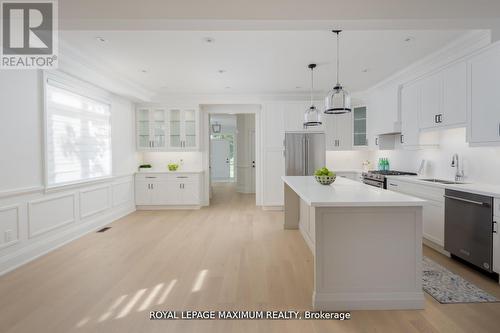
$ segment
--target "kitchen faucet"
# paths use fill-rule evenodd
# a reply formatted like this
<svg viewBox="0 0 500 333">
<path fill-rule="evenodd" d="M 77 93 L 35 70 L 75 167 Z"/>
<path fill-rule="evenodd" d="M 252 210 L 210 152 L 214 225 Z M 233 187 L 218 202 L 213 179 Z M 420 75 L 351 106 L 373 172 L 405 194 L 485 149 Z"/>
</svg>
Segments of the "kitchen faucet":
<svg viewBox="0 0 500 333">
<path fill-rule="evenodd" d="M 452 158 L 451 167 L 455 167 L 456 169 L 455 177 L 455 181 L 461 181 L 464 177 L 464 175 L 463 170 L 460 170 L 459 159 L 459 157 L 457 153 L 455 153 Z"/>
</svg>

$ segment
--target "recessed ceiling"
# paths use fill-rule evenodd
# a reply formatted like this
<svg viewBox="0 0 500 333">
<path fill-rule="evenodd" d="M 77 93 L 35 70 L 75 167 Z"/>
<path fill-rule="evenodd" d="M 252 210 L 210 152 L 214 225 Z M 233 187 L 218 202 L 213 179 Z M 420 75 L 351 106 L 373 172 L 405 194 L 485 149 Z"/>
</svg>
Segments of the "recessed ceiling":
<svg viewBox="0 0 500 333">
<path fill-rule="evenodd" d="M 60 31 L 60 37 L 64 42 L 60 52 L 63 57 L 65 44 L 151 91 L 158 93 L 230 93 L 267 94 L 309 91 L 310 72 L 306 66 L 310 63 L 318 64 L 315 73 L 315 86 L 317 91 L 325 91 L 331 88 L 335 82 L 336 43 L 334 35 L 328 31 L 220 31 L 216 32 L 198 31 Z M 458 38 L 466 32 L 443 30 L 437 31 L 423 30 L 417 31 L 386 30 L 382 31 L 344 31 L 341 35 L 341 82 L 351 91 L 364 90 Z M 103 38 L 107 42 L 100 42 L 97 37 Z M 211 38 L 212 42 L 207 43 L 207 38 Z"/>
</svg>

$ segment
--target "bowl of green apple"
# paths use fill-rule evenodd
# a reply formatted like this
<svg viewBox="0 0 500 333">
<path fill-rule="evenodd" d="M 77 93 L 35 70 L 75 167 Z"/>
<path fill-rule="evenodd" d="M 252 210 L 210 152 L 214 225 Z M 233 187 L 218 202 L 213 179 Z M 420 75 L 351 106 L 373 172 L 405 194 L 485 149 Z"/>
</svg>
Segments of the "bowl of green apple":
<svg viewBox="0 0 500 333">
<path fill-rule="evenodd" d="M 320 184 L 325 185 L 329 185 L 333 183 L 336 179 L 336 174 L 325 167 L 324 167 L 315 171 L 314 176 L 315 178 Z"/>
</svg>

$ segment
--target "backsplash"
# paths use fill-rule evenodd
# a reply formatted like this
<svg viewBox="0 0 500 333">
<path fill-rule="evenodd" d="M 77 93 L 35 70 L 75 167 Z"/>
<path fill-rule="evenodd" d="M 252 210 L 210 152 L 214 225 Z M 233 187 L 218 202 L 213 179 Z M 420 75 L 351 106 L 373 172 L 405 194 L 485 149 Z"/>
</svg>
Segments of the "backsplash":
<svg viewBox="0 0 500 333">
<path fill-rule="evenodd" d="M 451 161 L 454 153 L 458 153 L 460 160 L 460 164 L 464 171 L 465 177 L 464 181 L 483 183 L 500 184 L 500 147 L 470 147 L 466 142 L 466 132 L 465 128 L 459 128 L 441 131 L 440 136 L 440 148 L 436 149 L 427 149 L 415 151 L 398 150 L 390 151 L 376 151 L 374 158 L 376 161 L 380 157 L 389 157 L 391 164 L 391 169 L 396 169 L 404 171 L 417 171 L 422 159 L 426 159 L 426 166 L 424 170 L 424 176 L 429 177 L 448 179 L 453 179 L 455 175 L 455 168 L 451 167 Z"/>
<path fill-rule="evenodd" d="M 179 171 L 186 170 L 202 170 L 202 154 L 198 152 L 144 152 L 142 155 L 142 164 L 151 164 L 153 169 L 158 170 L 166 170 L 169 163 L 179 163 L 180 165 Z"/>
</svg>

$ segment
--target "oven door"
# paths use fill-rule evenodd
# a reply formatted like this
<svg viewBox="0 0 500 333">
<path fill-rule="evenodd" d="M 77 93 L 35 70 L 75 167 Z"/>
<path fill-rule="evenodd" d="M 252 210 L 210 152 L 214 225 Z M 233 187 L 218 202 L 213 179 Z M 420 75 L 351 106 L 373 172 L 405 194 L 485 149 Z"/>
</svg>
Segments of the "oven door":
<svg viewBox="0 0 500 333">
<path fill-rule="evenodd" d="M 372 180 L 364 178 L 363 181 L 363 183 L 368 185 L 380 188 L 384 188 L 384 183 L 379 181 Z"/>
</svg>

